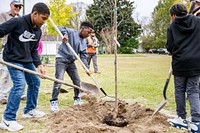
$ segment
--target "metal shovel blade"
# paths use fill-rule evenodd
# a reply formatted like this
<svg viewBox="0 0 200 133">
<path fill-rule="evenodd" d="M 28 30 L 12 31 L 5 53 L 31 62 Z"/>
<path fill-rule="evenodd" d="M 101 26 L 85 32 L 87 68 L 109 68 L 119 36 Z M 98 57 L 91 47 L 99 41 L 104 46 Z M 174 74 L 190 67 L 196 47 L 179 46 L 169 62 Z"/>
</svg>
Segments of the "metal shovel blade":
<svg viewBox="0 0 200 133">
<path fill-rule="evenodd" d="M 94 85 L 89 83 L 83 82 L 81 82 L 80 86 L 82 87 L 80 88 L 86 92 L 88 92 L 92 95 L 96 97 L 99 97 L 100 95 L 99 89 Z M 83 92 L 82 95 L 84 95 Z"/>
<path fill-rule="evenodd" d="M 168 100 L 166 99 L 164 99 L 159 105 L 152 115 L 153 116 L 165 106 Z"/>
</svg>

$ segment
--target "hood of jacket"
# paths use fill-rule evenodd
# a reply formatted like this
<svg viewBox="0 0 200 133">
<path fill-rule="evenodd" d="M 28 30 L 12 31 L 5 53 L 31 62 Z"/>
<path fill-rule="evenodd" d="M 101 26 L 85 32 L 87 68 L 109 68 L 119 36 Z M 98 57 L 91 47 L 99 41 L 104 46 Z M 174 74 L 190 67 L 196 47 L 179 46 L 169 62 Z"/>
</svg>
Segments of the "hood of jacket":
<svg viewBox="0 0 200 133">
<path fill-rule="evenodd" d="M 40 30 L 41 26 L 39 26 L 33 27 L 32 21 L 31 18 L 31 14 L 27 14 L 29 15 L 25 15 L 24 17 L 27 22 L 30 26 L 31 27 L 35 30 Z"/>
<path fill-rule="evenodd" d="M 174 23 L 178 30 L 182 32 L 188 32 L 186 33 L 191 32 L 195 29 L 197 23 L 194 21 L 197 21 L 194 16 L 189 14 L 190 15 L 188 15 L 181 17 L 176 17 Z"/>
</svg>

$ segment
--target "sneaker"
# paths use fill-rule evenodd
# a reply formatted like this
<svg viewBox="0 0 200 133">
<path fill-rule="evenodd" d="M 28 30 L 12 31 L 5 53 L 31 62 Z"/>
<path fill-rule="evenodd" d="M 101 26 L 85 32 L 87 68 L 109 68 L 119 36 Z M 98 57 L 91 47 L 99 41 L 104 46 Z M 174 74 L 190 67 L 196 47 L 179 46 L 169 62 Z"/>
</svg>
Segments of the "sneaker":
<svg viewBox="0 0 200 133">
<path fill-rule="evenodd" d="M 81 99 L 82 98 L 78 98 L 74 100 L 74 105 L 82 105 L 83 103 Z"/>
<path fill-rule="evenodd" d="M 50 101 L 50 107 L 52 112 L 54 113 L 59 112 L 58 101 L 59 100 L 53 100 L 55 101 Z"/>
<path fill-rule="evenodd" d="M 2 123 L 1 121 L 0 127 L 1 129 L 5 129 L 9 131 L 18 131 L 24 128 L 23 127 L 23 126 L 16 121 L 8 121 L 3 118 L 3 115 L 2 118 Z"/>
<path fill-rule="evenodd" d="M 188 129 L 188 123 L 186 119 L 182 119 L 181 117 L 176 117 L 172 119 L 168 119 L 167 122 L 170 122 L 168 123 L 177 128 L 184 129 Z"/>
<path fill-rule="evenodd" d="M 28 112 L 22 115 L 24 116 L 21 117 L 26 118 L 37 118 L 42 117 L 46 114 L 43 112 L 35 110 L 37 109 L 33 109 Z"/>
<path fill-rule="evenodd" d="M 189 124 L 190 132 L 193 133 L 200 133 L 200 123 L 190 122 Z"/>
</svg>

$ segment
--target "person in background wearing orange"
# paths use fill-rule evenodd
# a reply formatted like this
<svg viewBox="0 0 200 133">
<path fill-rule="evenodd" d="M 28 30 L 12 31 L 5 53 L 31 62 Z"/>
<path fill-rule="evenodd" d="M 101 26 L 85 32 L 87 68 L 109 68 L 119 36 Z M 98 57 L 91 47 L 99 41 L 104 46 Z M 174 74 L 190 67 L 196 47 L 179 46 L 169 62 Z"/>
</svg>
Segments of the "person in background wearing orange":
<svg viewBox="0 0 200 133">
<path fill-rule="evenodd" d="M 89 37 L 87 39 L 87 60 L 89 67 L 90 65 L 91 60 L 93 61 L 94 73 L 96 73 L 100 74 L 99 70 L 98 72 L 97 57 L 97 52 L 98 54 L 97 49 L 99 47 L 98 40 L 95 35 L 95 34 L 94 30 Z"/>
</svg>

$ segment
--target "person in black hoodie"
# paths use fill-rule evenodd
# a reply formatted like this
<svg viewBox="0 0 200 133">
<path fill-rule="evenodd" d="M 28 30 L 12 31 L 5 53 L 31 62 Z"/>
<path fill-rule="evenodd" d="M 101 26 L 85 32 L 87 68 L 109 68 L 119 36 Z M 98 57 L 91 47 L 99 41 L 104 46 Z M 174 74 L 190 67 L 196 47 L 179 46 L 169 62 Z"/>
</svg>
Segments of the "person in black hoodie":
<svg viewBox="0 0 200 133">
<path fill-rule="evenodd" d="M 40 28 L 45 22 L 48 18 L 50 14 L 49 9 L 46 4 L 42 3 L 36 3 L 33 7 L 31 14 L 26 15 L 22 17 L 17 18 L 13 18 L 6 22 L 0 25 L 0 38 L 8 34 L 8 38 L 3 52 L 3 60 L 12 64 L 28 69 L 35 71 L 38 69 L 39 73 L 44 74 L 44 69 L 39 57 L 37 49 L 38 47 L 38 43 L 41 37 L 42 32 Z M 27 94 L 26 108 L 25 106 L 24 111 L 23 117 L 26 118 L 41 117 L 45 115 L 45 113 L 36 110 L 37 104 L 38 95 L 40 84 L 40 80 L 38 76 L 24 72 L 20 70 L 7 66 L 12 80 L 13 82 L 13 86 L 10 92 L 6 108 L 2 117 L 2 121 L 0 125 L 0 128 L 5 129 L 11 131 L 17 131 L 23 129 L 23 126 L 16 121 L 16 114 L 18 110 L 20 103 L 20 98 L 24 91 L 27 82 L 28 85 Z"/>
<path fill-rule="evenodd" d="M 200 38 L 199 40 L 200 32 L 200 18 L 192 15 L 188 14 L 187 10 L 185 6 L 181 4 L 174 4 L 170 9 L 171 23 L 167 31 L 167 40 L 166 47 L 168 51 L 172 54 L 172 66 L 174 78 L 175 89 L 175 93 L 176 109 L 178 117 L 172 119 L 168 119 L 168 122 L 175 127 L 188 129 L 188 123 L 190 124 L 190 128 L 191 132 L 200 132 L 200 103 L 199 94 L 200 88 L 199 90 L 200 76 Z M 190 106 L 191 120 L 188 121 L 186 118 L 186 93 L 187 93 L 188 98 Z"/>
</svg>

